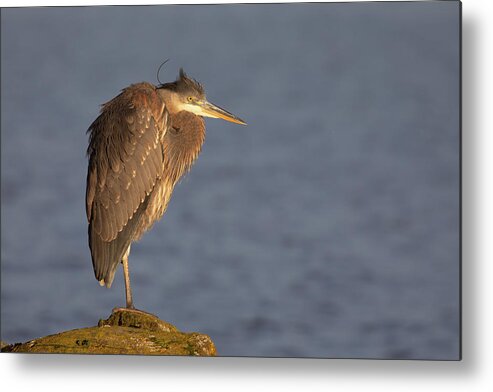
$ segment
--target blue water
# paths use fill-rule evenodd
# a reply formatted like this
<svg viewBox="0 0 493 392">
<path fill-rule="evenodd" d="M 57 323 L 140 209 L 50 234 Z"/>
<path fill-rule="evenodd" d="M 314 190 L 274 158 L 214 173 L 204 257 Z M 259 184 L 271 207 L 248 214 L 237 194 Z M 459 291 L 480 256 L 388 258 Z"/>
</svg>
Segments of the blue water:
<svg viewBox="0 0 493 392">
<path fill-rule="evenodd" d="M 207 136 L 203 151 L 191 173 L 177 186 L 165 217 L 133 248 L 130 260 L 136 306 L 155 314 L 186 331 L 199 331 L 211 335 L 221 356 L 271 356 L 458 359 L 459 351 L 459 8 L 458 2 L 376 3 L 245 5 L 2 9 L 1 25 L 1 326 L 2 340 L 17 343 L 63 330 L 93 325 L 125 302 L 122 274 L 118 272 L 112 289 L 101 288 L 94 278 L 87 241 L 87 224 L 84 209 L 87 137 L 85 131 L 98 114 L 99 106 L 128 84 L 145 80 L 155 82 L 155 70 L 164 59 L 171 58 L 161 74 L 161 81 L 174 80 L 180 66 L 205 86 L 209 99 L 248 121 L 247 128 L 217 120 L 207 120 Z"/>
</svg>

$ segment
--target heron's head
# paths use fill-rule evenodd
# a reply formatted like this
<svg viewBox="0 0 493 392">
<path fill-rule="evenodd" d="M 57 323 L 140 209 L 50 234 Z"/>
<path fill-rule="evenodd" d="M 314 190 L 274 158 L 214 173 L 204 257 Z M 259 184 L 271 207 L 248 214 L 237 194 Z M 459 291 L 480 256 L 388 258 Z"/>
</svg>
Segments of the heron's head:
<svg viewBox="0 0 493 392">
<path fill-rule="evenodd" d="M 203 86 L 195 80 L 187 76 L 183 69 L 180 69 L 179 78 L 174 82 L 161 85 L 160 88 L 168 90 L 171 92 L 171 99 L 170 106 L 174 107 L 176 111 L 187 111 L 203 117 L 219 118 L 228 121 L 244 125 L 247 125 L 243 120 L 216 105 L 208 102 L 205 96 L 205 92 Z"/>
</svg>

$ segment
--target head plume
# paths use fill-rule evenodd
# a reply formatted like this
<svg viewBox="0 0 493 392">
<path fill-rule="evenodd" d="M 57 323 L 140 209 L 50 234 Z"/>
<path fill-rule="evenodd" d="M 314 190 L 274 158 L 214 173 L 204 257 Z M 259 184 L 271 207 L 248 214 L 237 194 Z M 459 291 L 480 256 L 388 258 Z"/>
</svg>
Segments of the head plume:
<svg viewBox="0 0 493 392">
<path fill-rule="evenodd" d="M 168 89 L 174 91 L 178 93 L 194 93 L 202 96 L 206 94 L 202 85 L 194 79 L 189 77 L 182 68 L 180 68 L 179 75 L 178 79 L 173 82 L 162 84 L 158 87 L 161 88 Z"/>
</svg>

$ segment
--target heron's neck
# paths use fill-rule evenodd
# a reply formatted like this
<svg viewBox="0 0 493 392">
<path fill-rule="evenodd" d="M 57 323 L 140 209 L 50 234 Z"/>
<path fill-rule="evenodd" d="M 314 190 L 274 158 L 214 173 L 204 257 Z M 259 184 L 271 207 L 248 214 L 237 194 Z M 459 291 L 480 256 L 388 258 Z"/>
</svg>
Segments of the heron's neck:
<svg viewBox="0 0 493 392">
<path fill-rule="evenodd" d="M 170 115 L 172 115 L 176 114 L 181 111 L 181 109 L 178 104 L 180 100 L 177 93 L 171 90 L 170 90 L 162 88 L 157 90 L 161 98 L 164 102 L 167 110 Z"/>
</svg>

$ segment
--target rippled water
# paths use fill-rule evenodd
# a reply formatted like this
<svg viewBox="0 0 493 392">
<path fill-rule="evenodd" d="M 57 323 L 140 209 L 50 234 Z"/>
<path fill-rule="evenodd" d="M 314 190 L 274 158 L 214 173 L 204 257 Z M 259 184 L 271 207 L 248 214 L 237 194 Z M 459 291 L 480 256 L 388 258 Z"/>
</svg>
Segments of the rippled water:
<svg viewBox="0 0 493 392">
<path fill-rule="evenodd" d="M 131 82 L 155 81 L 155 70 L 164 58 L 171 58 L 160 78 L 173 81 L 180 66 L 205 85 L 209 99 L 247 120 L 248 128 L 209 119 L 205 147 L 195 167 L 176 189 L 165 218 L 132 249 L 131 268 L 136 305 L 188 331 L 197 330 L 211 335 L 220 355 L 457 359 L 459 352 L 459 7 L 457 2 L 377 3 L 364 4 L 256 5 L 2 9 L 1 228 L 1 338 L 9 342 L 23 341 L 63 330 L 92 325 L 124 301 L 123 279 L 120 271 L 111 290 L 100 288 L 93 274 L 87 242 L 87 225 L 84 210 L 87 128 L 97 114 L 99 106 Z"/>
</svg>

